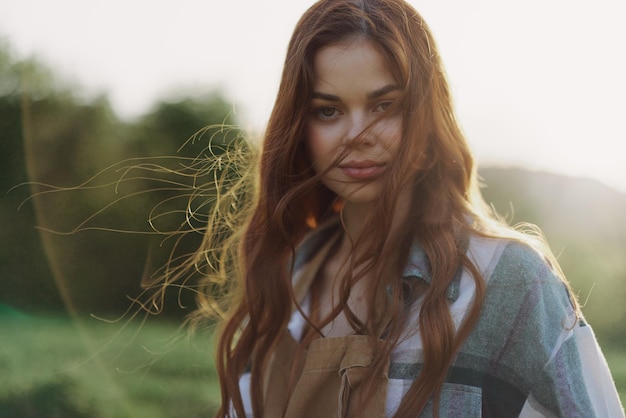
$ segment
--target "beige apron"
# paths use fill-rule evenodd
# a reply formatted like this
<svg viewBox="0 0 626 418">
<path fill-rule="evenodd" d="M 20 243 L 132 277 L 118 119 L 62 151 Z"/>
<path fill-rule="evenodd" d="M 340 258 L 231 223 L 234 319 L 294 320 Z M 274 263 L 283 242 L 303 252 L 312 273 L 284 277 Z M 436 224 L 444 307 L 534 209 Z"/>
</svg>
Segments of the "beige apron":
<svg viewBox="0 0 626 418">
<path fill-rule="evenodd" d="M 286 330 L 279 342 L 271 360 L 265 384 L 265 401 L 264 405 L 266 418 L 336 418 L 355 417 L 355 410 L 363 404 L 361 383 L 371 364 L 380 341 L 364 335 L 349 335 L 344 337 L 318 338 L 312 341 L 307 349 L 302 349 Z M 294 292 L 297 299 L 302 300 L 318 269 L 332 246 L 332 240 L 317 253 L 313 259 L 302 268 L 295 279 Z M 376 418 L 385 417 L 388 363 L 383 369 L 384 373 L 377 380 L 373 394 L 368 399 L 367 407 L 358 418 Z"/>
</svg>

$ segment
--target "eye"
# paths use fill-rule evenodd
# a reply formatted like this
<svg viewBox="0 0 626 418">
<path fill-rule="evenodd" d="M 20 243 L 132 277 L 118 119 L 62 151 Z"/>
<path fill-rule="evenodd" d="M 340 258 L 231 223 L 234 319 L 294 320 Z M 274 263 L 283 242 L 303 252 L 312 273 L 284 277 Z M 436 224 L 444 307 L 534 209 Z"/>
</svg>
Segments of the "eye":
<svg viewBox="0 0 626 418">
<path fill-rule="evenodd" d="M 325 106 L 323 107 L 319 107 L 314 110 L 314 114 L 317 119 L 325 121 L 326 120 L 330 120 L 335 118 L 339 116 L 339 112 L 337 108 L 330 106 Z"/>
<path fill-rule="evenodd" d="M 393 103 L 395 101 L 391 100 L 387 100 L 377 104 L 374 109 L 375 112 L 383 112 L 387 110 Z"/>
</svg>

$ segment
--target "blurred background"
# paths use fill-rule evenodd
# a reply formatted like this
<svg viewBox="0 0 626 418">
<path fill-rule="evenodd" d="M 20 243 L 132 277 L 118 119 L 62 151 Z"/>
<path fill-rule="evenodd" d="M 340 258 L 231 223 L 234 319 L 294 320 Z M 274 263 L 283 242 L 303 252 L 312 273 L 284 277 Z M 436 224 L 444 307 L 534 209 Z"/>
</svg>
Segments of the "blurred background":
<svg viewBox="0 0 626 418">
<path fill-rule="evenodd" d="M 174 231 L 183 223 L 187 189 L 195 179 L 159 169 L 179 169 L 207 150 L 219 155 L 238 141 L 237 131 L 212 130 L 191 143 L 187 140 L 200 129 L 211 124 L 236 124 L 253 139 L 262 131 L 272 106 L 288 39 L 298 18 L 313 1 L 296 0 L 254 1 L 181 0 L 175 3 L 113 0 L 107 2 L 0 0 L 0 234 L 0 417 L 159 417 L 211 415 L 219 395 L 213 370 L 210 326 L 189 338 L 178 327 L 194 305 L 192 291 L 173 289 L 165 294 L 161 315 L 133 315 L 139 306 L 132 304 L 166 261 L 176 241 L 152 234 L 148 219 L 158 214 L 157 228 Z M 626 211 L 626 175 L 622 150 L 626 132 L 622 119 L 626 109 L 626 63 L 622 50 L 626 27 L 616 20 L 626 11 L 623 1 L 530 1 L 514 5 L 495 0 L 414 2 L 437 38 L 456 100 L 459 119 L 477 155 L 486 199 L 514 222 L 528 221 L 541 226 L 582 304 L 606 355 L 624 401 L 626 392 Z M 178 244 L 180 254 L 197 247 L 200 236 L 191 234 Z"/>
</svg>

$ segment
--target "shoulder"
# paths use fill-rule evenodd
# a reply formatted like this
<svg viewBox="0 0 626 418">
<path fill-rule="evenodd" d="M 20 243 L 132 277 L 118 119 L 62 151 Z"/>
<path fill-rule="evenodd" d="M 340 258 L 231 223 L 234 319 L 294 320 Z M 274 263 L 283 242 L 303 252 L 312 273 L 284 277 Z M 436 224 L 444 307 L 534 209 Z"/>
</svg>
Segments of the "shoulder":
<svg viewBox="0 0 626 418">
<path fill-rule="evenodd" d="M 480 239 L 473 245 L 479 247 L 487 245 L 495 246 L 497 250 L 493 251 L 493 258 L 490 262 L 488 269 L 481 271 L 486 282 L 486 289 L 481 318 L 495 328 L 505 329 L 512 326 L 519 330 L 523 328 L 541 325 L 543 329 L 552 328 L 557 335 L 562 329 L 572 327 L 579 315 L 568 285 L 559 273 L 557 268 L 551 264 L 548 258 L 527 243 L 509 239 Z"/>
<path fill-rule="evenodd" d="M 570 298 L 568 287 L 542 254 L 526 243 L 505 239 L 495 240 L 485 239 L 483 245 L 497 241 L 499 250 L 492 261 L 491 271 L 485 279 L 486 287 L 480 316 L 471 335 L 465 343 L 463 351 L 472 358 L 478 353 L 480 359 L 488 359 L 494 368 L 491 372 L 503 379 L 509 374 L 530 387 L 535 375 L 539 375 L 542 369 L 549 361 L 562 343 L 573 335 L 573 329 L 577 322 L 576 310 Z"/>
<path fill-rule="evenodd" d="M 537 286 L 555 286 L 560 289 L 566 287 L 564 279 L 560 275 L 558 267 L 552 263 L 548 257 L 528 243 L 508 238 L 472 238 L 470 242 L 468 253 L 474 264 L 478 266 L 488 285 L 488 288 L 505 286 L 510 289 L 515 288 L 524 291 Z M 488 261 L 482 260 L 484 265 L 482 269 L 475 260 L 481 258 L 489 257 Z"/>
</svg>

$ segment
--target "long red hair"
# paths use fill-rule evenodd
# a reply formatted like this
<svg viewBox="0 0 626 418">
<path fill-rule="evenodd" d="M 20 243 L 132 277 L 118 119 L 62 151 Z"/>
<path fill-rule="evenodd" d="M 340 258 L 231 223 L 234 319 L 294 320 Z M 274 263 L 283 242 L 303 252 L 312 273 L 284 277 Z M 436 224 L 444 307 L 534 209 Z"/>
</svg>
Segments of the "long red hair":
<svg viewBox="0 0 626 418">
<path fill-rule="evenodd" d="M 290 319 L 294 304 L 289 265 L 298 245 L 310 228 L 331 212 L 336 196 L 323 186 L 312 168 L 306 149 L 305 132 L 312 94 L 314 56 L 322 47 L 353 37 L 365 37 L 379 47 L 403 91 L 394 105 L 403 117 L 402 151 L 394 162 L 388 184 L 371 216 L 370 228 L 354 246 L 362 245 L 361 258 L 353 264 L 364 263 L 367 267 L 360 275 L 372 273 L 370 306 L 385 306 L 383 313 L 374 309 L 365 323 L 351 322 L 360 331 L 379 338 L 382 329 L 386 330 L 385 348 L 378 353 L 366 383 L 370 388 L 400 336 L 407 320 L 400 286 L 393 286 L 398 280 L 408 256 L 410 243 L 416 240 L 424 247 L 432 268 L 432 285 L 425 291 L 419 317 L 419 327 L 424 347 L 424 368 L 397 410 L 397 416 L 417 416 L 431 397 L 437 398 L 452 359 L 479 316 L 484 290 L 483 279 L 466 257 L 463 237 L 471 233 L 484 233 L 488 222 L 478 188 L 474 161 L 456 120 L 448 86 L 436 45 L 429 29 L 418 13 L 403 0 L 320 0 L 300 18 L 289 44 L 278 94 L 264 137 L 253 196 L 240 232 L 227 241 L 231 250 L 220 253 L 234 258 L 235 267 L 223 271 L 224 275 L 231 274 L 228 301 L 215 300 L 215 292 L 200 295 L 200 312 L 227 306 L 226 317 L 219 334 L 216 365 L 221 387 L 222 401 L 218 416 L 244 415 L 238 380 L 246 367 L 251 366 L 251 397 L 255 416 L 263 416 L 263 379 L 272 351 Z M 455 331 L 445 294 L 460 264 L 470 270 L 476 283 L 476 297 L 460 330 Z M 396 237 L 389 236 L 395 197 L 408 180 L 412 182 L 413 197 L 409 213 Z M 351 282 L 359 278 L 346 275 L 339 310 L 345 310 Z M 393 288 L 391 302 L 378 300 Z M 211 289 L 218 280 L 207 277 L 207 287 Z M 215 244 L 209 237 L 206 246 Z"/>
</svg>

